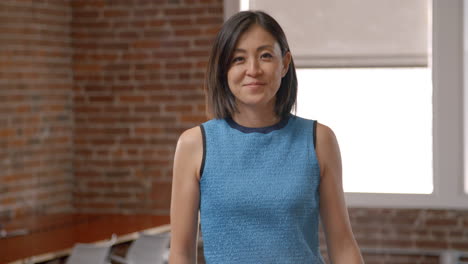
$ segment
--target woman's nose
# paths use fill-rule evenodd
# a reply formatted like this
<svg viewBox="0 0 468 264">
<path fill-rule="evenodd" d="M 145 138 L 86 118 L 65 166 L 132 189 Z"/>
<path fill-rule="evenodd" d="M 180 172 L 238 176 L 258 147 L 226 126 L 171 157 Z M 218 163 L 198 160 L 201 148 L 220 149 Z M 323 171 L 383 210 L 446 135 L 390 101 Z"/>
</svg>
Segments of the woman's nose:
<svg viewBox="0 0 468 264">
<path fill-rule="evenodd" d="M 247 75 L 252 76 L 256 76 L 261 74 L 262 72 L 261 66 L 257 60 L 252 60 L 248 63 L 247 74 Z"/>
</svg>

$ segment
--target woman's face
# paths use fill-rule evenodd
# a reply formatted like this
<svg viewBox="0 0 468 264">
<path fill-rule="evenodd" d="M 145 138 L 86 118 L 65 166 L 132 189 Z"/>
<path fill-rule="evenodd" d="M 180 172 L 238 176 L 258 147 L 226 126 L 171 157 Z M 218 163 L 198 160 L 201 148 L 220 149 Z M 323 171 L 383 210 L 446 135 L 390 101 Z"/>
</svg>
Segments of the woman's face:
<svg viewBox="0 0 468 264">
<path fill-rule="evenodd" d="M 232 60 L 227 75 L 228 84 L 231 91 L 234 95 L 236 99 L 237 106 L 240 112 L 245 107 L 270 107 L 274 108 L 276 94 L 280 86 L 282 77 L 286 76 L 291 56 L 289 51 L 283 58 L 280 47 L 275 38 L 268 32 L 258 25 L 253 25 L 245 32 L 240 37 L 235 48 Z"/>
</svg>

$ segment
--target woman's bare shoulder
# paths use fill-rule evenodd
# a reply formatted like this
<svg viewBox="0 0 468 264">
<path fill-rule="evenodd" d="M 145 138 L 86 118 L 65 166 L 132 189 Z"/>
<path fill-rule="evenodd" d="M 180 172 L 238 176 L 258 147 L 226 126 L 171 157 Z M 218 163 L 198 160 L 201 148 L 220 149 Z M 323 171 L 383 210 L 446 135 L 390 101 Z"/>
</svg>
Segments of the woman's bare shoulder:
<svg viewBox="0 0 468 264">
<path fill-rule="evenodd" d="M 316 137 L 316 150 L 317 156 L 320 166 L 323 175 L 323 173 L 327 168 L 341 166 L 341 158 L 340 151 L 337 139 L 335 134 L 333 130 L 328 126 L 317 122 Z"/>
<path fill-rule="evenodd" d="M 186 130 L 181 134 L 177 143 L 174 164 L 174 172 L 184 171 L 184 175 L 194 175 L 198 181 L 200 178 L 200 172 L 201 164 L 203 156 L 203 141 L 201 128 L 198 126 Z"/>
<path fill-rule="evenodd" d="M 328 126 L 324 124 L 317 122 L 316 136 L 317 142 L 317 147 L 322 143 L 330 142 L 331 141 L 336 140 L 336 137 L 334 131 Z"/>
<path fill-rule="evenodd" d="M 191 148 L 202 147 L 203 140 L 200 126 L 196 126 L 196 127 L 191 128 L 184 131 L 180 136 L 178 141 L 178 145 L 182 145 L 186 148 Z"/>
</svg>

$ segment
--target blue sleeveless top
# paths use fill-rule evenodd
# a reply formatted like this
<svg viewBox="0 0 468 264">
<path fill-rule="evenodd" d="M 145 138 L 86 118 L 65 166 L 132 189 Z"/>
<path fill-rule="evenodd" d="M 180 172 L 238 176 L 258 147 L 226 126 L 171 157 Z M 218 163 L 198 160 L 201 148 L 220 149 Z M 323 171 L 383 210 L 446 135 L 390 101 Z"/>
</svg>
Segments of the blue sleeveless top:
<svg viewBox="0 0 468 264">
<path fill-rule="evenodd" d="M 305 119 L 291 115 L 272 126 L 261 128 L 249 128 L 241 126 L 230 119 L 215 119 L 201 124 L 204 146 L 204 152 L 201 170 L 200 189 L 200 206 L 201 228 L 204 245 L 204 255 L 207 264 L 241 263 L 245 264 L 272 263 L 324 263 L 320 254 L 318 240 L 320 171 L 314 147 L 315 121 Z"/>
</svg>

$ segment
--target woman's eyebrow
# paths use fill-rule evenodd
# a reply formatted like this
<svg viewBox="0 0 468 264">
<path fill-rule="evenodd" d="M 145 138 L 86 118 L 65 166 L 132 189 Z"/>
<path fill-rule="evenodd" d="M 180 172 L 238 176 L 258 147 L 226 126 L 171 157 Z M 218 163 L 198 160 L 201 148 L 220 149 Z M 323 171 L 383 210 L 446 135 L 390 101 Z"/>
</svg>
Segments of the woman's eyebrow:
<svg viewBox="0 0 468 264">
<path fill-rule="evenodd" d="M 259 47 L 258 46 L 257 51 L 258 51 L 266 49 L 273 49 L 275 48 L 271 45 L 263 45 Z"/>
<path fill-rule="evenodd" d="M 255 50 L 260 51 L 266 49 L 273 49 L 275 48 L 271 45 L 264 45 L 260 46 Z M 233 51 L 236 52 L 246 53 L 247 51 L 245 49 L 237 48 Z"/>
</svg>

